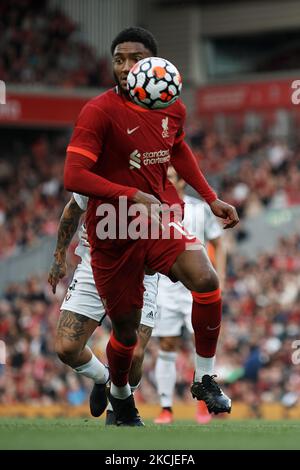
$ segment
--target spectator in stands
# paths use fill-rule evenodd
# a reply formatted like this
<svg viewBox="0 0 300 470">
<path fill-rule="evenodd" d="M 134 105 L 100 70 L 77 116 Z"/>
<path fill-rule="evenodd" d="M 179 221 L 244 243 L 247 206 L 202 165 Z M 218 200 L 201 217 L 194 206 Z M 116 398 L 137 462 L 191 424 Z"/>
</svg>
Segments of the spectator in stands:
<svg viewBox="0 0 300 470">
<path fill-rule="evenodd" d="M 0 29 L 1 33 L 0 48 L 0 78 L 8 83 L 49 85 L 69 88 L 95 86 L 93 87 L 111 86 L 112 78 L 107 72 L 107 60 L 103 58 L 99 59 L 93 49 L 80 39 L 78 34 L 78 25 L 60 10 L 51 8 L 47 1 L 24 0 L 20 1 L 2 0 L 0 6 Z"/>
</svg>

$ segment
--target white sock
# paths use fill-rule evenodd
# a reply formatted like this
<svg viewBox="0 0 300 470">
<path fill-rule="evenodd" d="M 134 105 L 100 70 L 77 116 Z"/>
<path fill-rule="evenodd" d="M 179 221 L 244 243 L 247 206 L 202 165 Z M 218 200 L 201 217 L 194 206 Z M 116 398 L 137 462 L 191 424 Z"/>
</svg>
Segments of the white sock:
<svg viewBox="0 0 300 470">
<path fill-rule="evenodd" d="M 214 371 L 214 368 L 215 356 L 209 358 L 203 357 L 195 353 L 195 379 L 193 380 L 201 382 L 204 375 L 212 375 Z"/>
<path fill-rule="evenodd" d="M 99 384 L 103 384 L 107 382 L 109 378 L 109 375 L 108 368 L 104 366 L 98 358 L 92 353 L 92 357 L 89 362 L 75 368 L 74 369 L 77 373 L 85 376 L 86 377 L 93 379 L 95 383 Z"/>
<path fill-rule="evenodd" d="M 124 399 L 128 398 L 131 394 L 131 389 L 129 384 L 128 383 L 124 386 L 119 387 L 114 384 L 111 381 L 110 391 L 111 395 L 116 398 L 119 399 Z"/>
<path fill-rule="evenodd" d="M 171 407 L 173 403 L 173 396 L 175 387 L 176 379 L 176 362 L 177 352 L 168 352 L 159 350 L 158 357 L 156 362 L 155 371 L 155 377 L 157 385 L 157 389 L 160 399 L 160 403 L 161 407 Z"/>
<path fill-rule="evenodd" d="M 132 395 L 140 385 L 140 381 L 138 384 L 134 386 L 130 386 L 131 391 Z M 109 411 L 113 411 L 113 410 L 112 406 L 110 402 L 108 402 L 107 409 Z"/>
</svg>

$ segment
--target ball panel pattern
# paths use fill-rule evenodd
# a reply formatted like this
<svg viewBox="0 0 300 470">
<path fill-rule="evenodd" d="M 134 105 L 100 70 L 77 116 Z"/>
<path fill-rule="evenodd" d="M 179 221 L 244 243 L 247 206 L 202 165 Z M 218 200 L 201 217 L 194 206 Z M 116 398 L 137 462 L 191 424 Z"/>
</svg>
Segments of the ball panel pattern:
<svg viewBox="0 0 300 470">
<path fill-rule="evenodd" d="M 182 82 L 181 77 L 177 69 L 172 63 L 165 59 L 156 57 L 149 57 L 137 62 L 130 71 L 127 78 L 127 86 L 130 96 L 135 103 L 143 107 L 150 109 L 157 109 L 164 108 L 175 102 L 178 98 L 181 92 L 182 86 Z"/>
</svg>

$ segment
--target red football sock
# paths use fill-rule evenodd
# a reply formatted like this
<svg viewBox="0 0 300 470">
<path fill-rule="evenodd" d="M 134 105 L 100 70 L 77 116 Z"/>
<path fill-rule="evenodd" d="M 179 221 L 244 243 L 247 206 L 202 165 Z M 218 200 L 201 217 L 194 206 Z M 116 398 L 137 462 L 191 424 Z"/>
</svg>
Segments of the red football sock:
<svg viewBox="0 0 300 470">
<path fill-rule="evenodd" d="M 134 349 L 136 345 L 130 346 L 126 346 L 119 342 L 112 334 L 106 348 L 106 352 L 107 356 L 110 373 L 110 377 L 113 384 L 120 387 L 125 386 L 128 382 L 128 374 L 131 366 Z"/>
<path fill-rule="evenodd" d="M 220 288 L 214 291 L 206 293 L 200 293 L 192 292 L 193 297 L 192 316 L 192 321 L 195 337 L 195 343 L 196 353 L 202 357 L 208 358 L 214 356 L 216 351 L 217 344 L 221 323 L 222 301 Z"/>
</svg>

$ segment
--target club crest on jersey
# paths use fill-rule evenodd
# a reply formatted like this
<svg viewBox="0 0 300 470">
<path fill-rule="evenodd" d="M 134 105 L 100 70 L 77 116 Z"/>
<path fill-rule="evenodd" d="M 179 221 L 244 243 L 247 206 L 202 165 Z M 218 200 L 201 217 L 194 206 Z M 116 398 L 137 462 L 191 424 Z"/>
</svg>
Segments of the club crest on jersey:
<svg viewBox="0 0 300 470">
<path fill-rule="evenodd" d="M 169 137 L 168 119 L 168 117 L 164 118 L 162 120 L 161 126 L 162 124 L 162 137 L 165 138 Z"/>
</svg>

